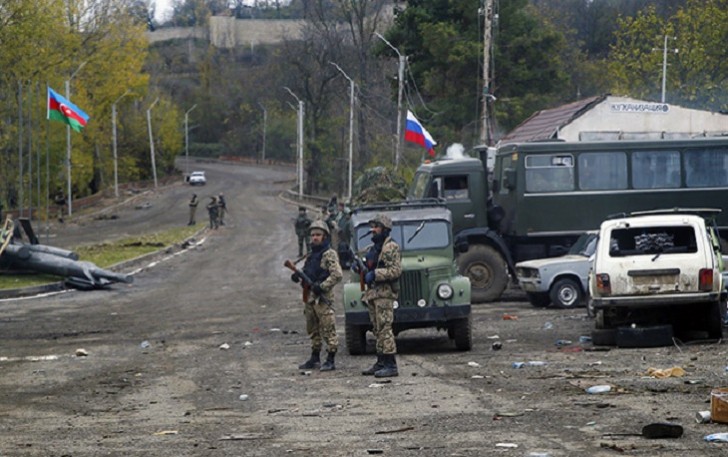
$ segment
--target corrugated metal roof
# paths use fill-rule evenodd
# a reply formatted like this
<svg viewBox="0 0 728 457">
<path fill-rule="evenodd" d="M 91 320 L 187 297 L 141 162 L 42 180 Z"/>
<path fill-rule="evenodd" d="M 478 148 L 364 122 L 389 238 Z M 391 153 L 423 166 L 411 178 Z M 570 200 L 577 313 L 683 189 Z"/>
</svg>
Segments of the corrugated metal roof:
<svg viewBox="0 0 728 457">
<path fill-rule="evenodd" d="M 593 106 L 603 101 L 608 95 L 601 95 L 588 98 L 550 109 L 539 111 L 535 113 L 499 140 L 499 144 L 523 142 L 543 141 L 558 138 L 558 130 L 580 116 L 587 111 Z"/>
</svg>

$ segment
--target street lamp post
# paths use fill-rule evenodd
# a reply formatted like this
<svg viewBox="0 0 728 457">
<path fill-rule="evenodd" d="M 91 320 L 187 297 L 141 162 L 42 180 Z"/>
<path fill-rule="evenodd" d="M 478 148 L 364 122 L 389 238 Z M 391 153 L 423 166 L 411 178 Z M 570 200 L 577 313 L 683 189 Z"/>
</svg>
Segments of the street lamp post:
<svg viewBox="0 0 728 457">
<path fill-rule="evenodd" d="M 395 170 L 397 170 L 400 161 L 402 148 L 403 148 L 403 134 L 402 129 L 406 115 L 403 106 L 404 76 L 405 60 L 406 62 L 405 56 L 395 47 L 379 33 L 375 31 L 375 35 L 397 53 L 399 59 L 398 76 L 398 101 L 397 134 L 397 138 L 395 158 Z"/>
<path fill-rule="evenodd" d="M 190 109 L 185 112 L 185 121 L 184 119 L 185 127 L 185 146 L 186 162 L 185 160 L 186 175 L 189 175 L 189 138 L 188 131 L 189 133 L 188 122 L 188 116 L 190 112 L 196 108 L 197 104 L 194 104 Z"/>
<path fill-rule="evenodd" d="M 285 90 L 297 100 L 298 104 L 298 145 L 298 191 L 299 201 L 303 195 L 303 155 L 304 135 L 303 131 L 304 119 L 304 102 L 297 97 L 288 87 L 284 87 Z"/>
<path fill-rule="evenodd" d="M 347 197 L 350 202 L 352 195 L 352 182 L 353 146 L 354 116 L 355 90 L 355 83 L 335 62 L 329 62 L 350 82 L 350 101 L 349 124 L 349 135 L 348 178 L 348 186 Z"/>
<path fill-rule="evenodd" d="M 69 124 L 66 128 L 67 132 L 67 198 L 68 216 L 72 216 L 72 180 L 71 147 L 71 130 Z M 65 82 L 65 94 L 66 98 L 70 103 L 70 82 L 85 65 L 88 62 L 84 60 Z"/>
<path fill-rule="evenodd" d="M 266 108 L 262 103 L 258 102 L 258 104 L 261 108 L 263 112 L 263 125 L 262 152 L 262 159 L 261 159 L 263 163 L 265 162 L 266 154 L 266 141 L 267 119 L 267 112 Z"/>
<path fill-rule="evenodd" d="M 147 110 L 147 118 L 150 146 L 151 164 L 153 175 L 154 184 L 155 190 L 158 186 L 155 159 L 155 153 L 151 121 L 151 110 L 159 100 L 157 97 L 154 102 L 150 106 Z"/>
<path fill-rule="evenodd" d="M 118 167 L 117 144 L 117 116 L 116 105 L 122 98 L 131 92 L 127 89 L 120 97 L 116 99 L 112 105 L 112 138 L 113 150 L 114 172 L 114 181 L 115 197 L 118 198 L 119 197 L 118 176 Z"/>
</svg>

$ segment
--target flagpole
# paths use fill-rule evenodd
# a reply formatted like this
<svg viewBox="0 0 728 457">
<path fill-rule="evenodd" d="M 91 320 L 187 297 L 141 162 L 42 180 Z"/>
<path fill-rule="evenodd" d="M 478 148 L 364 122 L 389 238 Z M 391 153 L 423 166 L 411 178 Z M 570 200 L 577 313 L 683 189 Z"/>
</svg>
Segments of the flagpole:
<svg viewBox="0 0 728 457">
<path fill-rule="evenodd" d="M 67 124 L 66 131 L 67 129 L 67 196 L 68 216 L 72 216 L 72 176 L 71 153 L 71 131 L 70 124 Z M 70 101 L 70 81 L 85 65 L 88 62 L 84 60 L 65 82 L 65 92 L 66 100 Z"/>
</svg>

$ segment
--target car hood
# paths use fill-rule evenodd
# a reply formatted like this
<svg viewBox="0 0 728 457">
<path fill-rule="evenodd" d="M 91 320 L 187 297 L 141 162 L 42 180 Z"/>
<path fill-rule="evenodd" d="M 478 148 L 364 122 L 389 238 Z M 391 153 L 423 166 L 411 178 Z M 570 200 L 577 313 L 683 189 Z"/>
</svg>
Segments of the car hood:
<svg viewBox="0 0 728 457">
<path fill-rule="evenodd" d="M 515 268 L 530 268 L 537 269 L 548 268 L 572 265 L 575 265 L 579 263 L 589 262 L 589 258 L 579 255 L 567 255 L 553 258 L 536 259 L 517 263 Z"/>
</svg>

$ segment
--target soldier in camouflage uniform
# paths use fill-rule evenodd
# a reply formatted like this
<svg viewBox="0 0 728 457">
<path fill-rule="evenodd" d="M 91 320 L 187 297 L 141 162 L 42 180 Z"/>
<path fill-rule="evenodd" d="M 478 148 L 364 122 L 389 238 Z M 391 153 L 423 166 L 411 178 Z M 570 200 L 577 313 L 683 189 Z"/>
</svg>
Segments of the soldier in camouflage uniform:
<svg viewBox="0 0 728 457">
<path fill-rule="evenodd" d="M 294 225 L 296 234 L 298 238 L 298 245 L 299 249 L 298 254 L 299 257 L 303 256 L 303 246 L 306 245 L 306 253 L 310 252 L 310 242 L 308 234 L 311 223 L 312 222 L 306 214 L 306 208 L 303 206 L 299 206 L 299 214 Z"/>
<path fill-rule="evenodd" d="M 362 372 L 363 375 L 373 375 L 377 377 L 389 377 L 398 376 L 398 370 L 395 357 L 396 351 L 396 344 L 392 328 L 394 317 L 393 303 L 398 298 L 399 286 L 398 280 L 401 274 L 401 265 L 400 250 L 398 244 L 389 236 L 392 228 L 392 220 L 384 214 L 379 214 L 369 221 L 372 231 L 372 238 L 373 244 L 369 249 L 366 255 L 366 266 L 368 271 L 365 276 L 365 281 L 368 287 L 363 296 L 362 300 L 367 304 L 376 340 L 377 362 L 370 368 Z"/>
<path fill-rule="evenodd" d="M 333 309 L 334 297 L 334 288 L 342 279 L 342 272 L 336 252 L 330 245 L 328 225 L 322 221 L 315 221 L 310 225 L 311 251 L 307 258 L 303 267 L 303 272 L 313 283 L 304 309 L 307 331 L 311 340 L 311 354 L 310 359 L 300 365 L 298 369 L 312 369 L 320 366 L 320 371 L 330 371 L 335 369 L 335 355 L 338 349 L 339 342 L 335 326 L 335 314 Z M 321 365 L 320 361 L 320 354 L 323 340 L 327 346 L 327 360 Z M 290 279 L 298 284 L 302 278 L 295 272 Z"/>
</svg>

